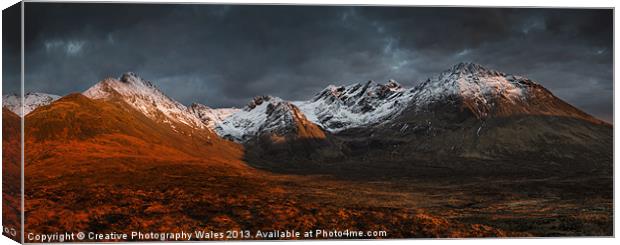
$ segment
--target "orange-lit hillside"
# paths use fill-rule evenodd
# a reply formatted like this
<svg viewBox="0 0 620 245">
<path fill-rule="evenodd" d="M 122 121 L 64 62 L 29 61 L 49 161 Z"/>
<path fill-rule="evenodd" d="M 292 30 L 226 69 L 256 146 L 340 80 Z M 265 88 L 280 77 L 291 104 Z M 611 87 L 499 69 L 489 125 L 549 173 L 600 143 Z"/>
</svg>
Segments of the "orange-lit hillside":
<svg viewBox="0 0 620 245">
<path fill-rule="evenodd" d="M 2 170 L 3 174 L 2 185 L 2 195 L 3 204 L 2 215 L 3 225 L 9 232 L 4 234 L 15 240 L 21 237 L 20 229 L 21 225 L 21 173 L 20 169 L 21 161 L 21 136 L 21 122 L 19 116 L 7 109 L 3 107 L 2 112 Z"/>
<path fill-rule="evenodd" d="M 115 102 L 92 100 L 80 94 L 71 94 L 48 106 L 41 107 L 27 116 L 25 122 L 27 157 L 26 166 L 39 165 L 50 167 L 57 162 L 56 156 L 77 160 L 82 160 L 96 158 L 147 158 L 186 161 L 209 160 L 216 163 L 239 167 L 240 161 L 241 147 L 234 143 L 220 139 L 210 131 L 204 130 L 187 130 L 182 133 L 175 131 L 167 125 L 157 124 L 120 101 Z M 65 166 L 71 163 L 63 162 Z M 47 163 L 46 160 L 55 160 Z"/>
</svg>

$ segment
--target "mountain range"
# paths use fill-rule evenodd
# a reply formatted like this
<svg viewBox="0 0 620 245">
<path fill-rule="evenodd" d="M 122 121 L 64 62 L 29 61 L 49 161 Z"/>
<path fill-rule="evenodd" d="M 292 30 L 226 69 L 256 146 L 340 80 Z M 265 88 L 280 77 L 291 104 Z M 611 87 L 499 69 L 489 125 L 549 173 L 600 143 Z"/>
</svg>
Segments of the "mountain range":
<svg viewBox="0 0 620 245">
<path fill-rule="evenodd" d="M 243 108 L 213 108 L 197 103 L 188 107 L 167 96 L 152 83 L 130 72 L 118 78 L 106 78 L 82 93 L 63 97 L 40 93 L 26 93 L 24 110 L 27 124 L 48 129 L 53 137 L 80 137 L 101 131 L 112 132 L 128 131 L 133 127 L 136 138 L 158 139 L 158 142 L 186 142 L 175 144 L 191 146 L 190 142 L 200 141 L 207 144 L 231 141 L 228 145 L 242 144 L 245 148 L 245 154 L 259 162 L 269 162 L 281 168 L 290 159 L 327 162 L 355 161 L 384 161 L 389 157 L 397 156 L 401 160 L 438 159 L 442 157 L 455 157 L 471 159 L 494 159 L 534 157 L 553 159 L 599 157 L 610 158 L 611 136 L 612 126 L 583 112 L 558 98 L 541 85 L 527 78 L 495 71 L 473 63 L 460 63 L 412 88 L 406 88 L 392 80 L 382 84 L 371 81 L 343 86 L 330 85 L 306 101 L 288 101 L 272 96 L 257 96 Z M 18 96 L 3 96 L 3 106 L 20 116 Z M 174 140 L 156 136 L 164 125 L 178 135 Z M 126 112 L 131 121 L 148 122 L 148 126 L 131 124 L 127 121 L 117 119 Z M 74 130 L 51 133 L 55 127 L 62 128 L 60 124 L 75 125 Z M 93 125 L 89 125 L 83 115 L 88 115 L 94 111 L 102 111 L 92 117 Z M 72 109 L 80 110 L 67 118 Z M 113 103 L 116 109 L 104 109 Z M 105 110 L 111 118 L 104 120 Z M 57 113 L 57 117 L 50 118 L 49 113 Z"/>
<path fill-rule="evenodd" d="M 392 80 L 382 84 L 371 81 L 346 85 L 331 85 L 302 101 L 290 101 L 270 95 L 255 96 L 243 108 L 214 108 L 198 103 L 187 106 L 168 96 L 153 83 L 129 72 L 117 78 L 106 78 L 82 92 L 60 96 L 30 92 L 22 99 L 16 95 L 3 95 L 3 164 L 6 207 L 3 218 L 7 224 L 21 224 L 17 213 L 22 199 L 25 211 L 24 230 L 31 232 L 61 233 L 70 229 L 101 232 L 143 230 L 170 231 L 178 228 L 223 230 L 244 229 L 310 230 L 320 227 L 326 229 L 387 230 L 391 237 L 436 237 L 613 235 L 613 126 L 589 115 L 558 98 L 540 84 L 527 78 L 498 72 L 473 63 L 461 63 L 408 89 Z M 24 142 L 24 199 L 19 198 L 21 138 Z"/>
</svg>

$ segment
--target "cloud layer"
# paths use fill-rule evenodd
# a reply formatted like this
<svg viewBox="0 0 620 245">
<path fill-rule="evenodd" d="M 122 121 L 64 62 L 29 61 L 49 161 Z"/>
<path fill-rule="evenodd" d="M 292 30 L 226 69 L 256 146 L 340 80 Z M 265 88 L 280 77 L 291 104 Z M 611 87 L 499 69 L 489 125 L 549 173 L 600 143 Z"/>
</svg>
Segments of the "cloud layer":
<svg viewBox="0 0 620 245">
<path fill-rule="evenodd" d="M 199 5 L 26 3 L 26 91 L 38 91 L 59 94 L 82 91 L 105 77 L 118 77 L 123 72 L 134 71 L 156 84 L 166 93 L 184 103 L 199 102 L 215 107 L 244 106 L 254 95 L 269 94 L 292 100 L 306 99 L 329 84 L 345 84 L 370 80 L 383 81 L 394 79 L 409 87 L 462 61 L 476 62 L 497 70 L 526 76 L 541 83 L 559 97 L 597 117 L 611 121 L 613 102 L 613 10 L 458 8 L 425 8 L 362 7 Z"/>
</svg>

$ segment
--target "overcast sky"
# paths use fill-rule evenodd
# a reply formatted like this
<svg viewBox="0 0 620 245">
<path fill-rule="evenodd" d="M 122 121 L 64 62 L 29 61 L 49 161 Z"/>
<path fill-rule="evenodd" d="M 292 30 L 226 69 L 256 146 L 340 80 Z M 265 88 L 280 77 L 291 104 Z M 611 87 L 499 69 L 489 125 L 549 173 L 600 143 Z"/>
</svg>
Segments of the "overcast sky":
<svg viewBox="0 0 620 245">
<path fill-rule="evenodd" d="M 133 71 L 160 87 L 166 94 L 186 104 L 198 102 L 214 107 L 243 106 L 254 96 L 268 94 L 291 100 L 307 99 L 329 84 L 347 84 L 372 80 L 380 82 L 393 78 L 406 86 L 412 86 L 462 61 L 479 63 L 489 68 L 508 73 L 523 75 L 537 81 L 561 98 L 595 116 L 612 122 L 613 92 L 613 21 L 612 10 L 456 8 L 421 8 L 361 7 L 186 5 L 163 5 L 26 3 L 26 29 L 25 52 L 26 90 L 63 95 L 84 90 L 106 77 L 119 77 L 123 72 Z M 4 79 L 18 79 L 16 75 Z"/>
</svg>

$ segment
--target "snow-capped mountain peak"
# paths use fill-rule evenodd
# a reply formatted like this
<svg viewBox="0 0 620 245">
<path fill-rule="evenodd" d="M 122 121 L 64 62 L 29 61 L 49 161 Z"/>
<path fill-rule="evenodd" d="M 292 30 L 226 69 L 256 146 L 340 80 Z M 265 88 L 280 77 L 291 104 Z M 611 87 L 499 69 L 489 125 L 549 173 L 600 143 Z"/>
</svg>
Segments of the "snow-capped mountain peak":
<svg viewBox="0 0 620 245">
<path fill-rule="evenodd" d="M 157 88 L 153 84 L 153 83 L 138 76 L 136 73 L 132 72 L 127 72 L 123 74 L 122 74 L 119 80 L 125 83 L 134 84 L 138 86 L 144 86 L 152 88 Z"/>
<path fill-rule="evenodd" d="M 284 101 L 280 98 L 268 96 L 257 96 L 250 101 L 243 109 L 231 115 L 216 126 L 216 131 L 220 136 L 231 139 L 238 142 L 242 142 L 251 139 L 257 135 L 267 122 L 268 110 L 267 106 L 271 105 L 272 111 L 274 106 L 280 106 Z"/>
<path fill-rule="evenodd" d="M 297 136 L 303 132 L 298 132 L 301 130 L 305 131 L 310 128 L 314 131 L 312 136 L 321 137 L 322 132 L 315 132 L 321 130 L 315 125 L 307 125 L 313 123 L 307 122 L 306 118 L 293 103 L 271 96 L 258 96 L 253 98 L 243 110 L 238 111 L 226 118 L 216 126 L 216 131 L 220 136 L 231 139 L 238 142 L 244 142 L 258 137 L 264 135 L 281 137 L 292 136 Z"/>
<path fill-rule="evenodd" d="M 130 105 L 150 118 L 170 124 L 174 122 L 179 122 L 193 128 L 204 128 L 206 127 L 201 120 L 189 111 L 187 107 L 167 96 L 149 81 L 143 79 L 133 72 L 129 72 L 122 75 L 119 79 L 111 78 L 107 78 L 85 91 L 83 94 L 92 99 L 108 99 L 117 98 L 126 102 Z"/>
<path fill-rule="evenodd" d="M 489 69 L 474 63 L 459 63 L 450 69 L 434 77 L 428 79 L 411 90 L 414 95 L 414 103 L 420 109 L 424 109 L 428 105 L 438 102 L 456 99 L 457 98 L 461 100 L 479 117 L 485 117 L 496 102 L 516 104 L 526 102 L 530 96 L 530 88 L 538 86 L 535 82 L 523 77 L 511 75 Z"/>
<path fill-rule="evenodd" d="M 332 132 L 337 132 L 348 128 L 377 123 L 385 119 L 393 116 L 399 113 L 408 103 L 411 98 L 411 94 L 406 91 L 400 84 L 393 80 L 389 80 L 386 84 L 380 84 L 370 81 L 363 83 L 357 83 L 346 86 L 337 86 L 331 85 L 320 92 L 310 101 L 300 101 L 295 103 L 308 118 L 308 119 Z"/>
<path fill-rule="evenodd" d="M 57 95 L 43 93 L 29 92 L 24 95 L 24 104 L 23 113 L 25 116 L 40 106 L 44 106 L 50 104 L 61 97 Z M 21 99 L 19 95 L 15 94 L 8 94 L 3 96 L 2 101 L 3 107 L 7 108 L 16 114 L 22 117 L 21 106 Z"/>
</svg>

